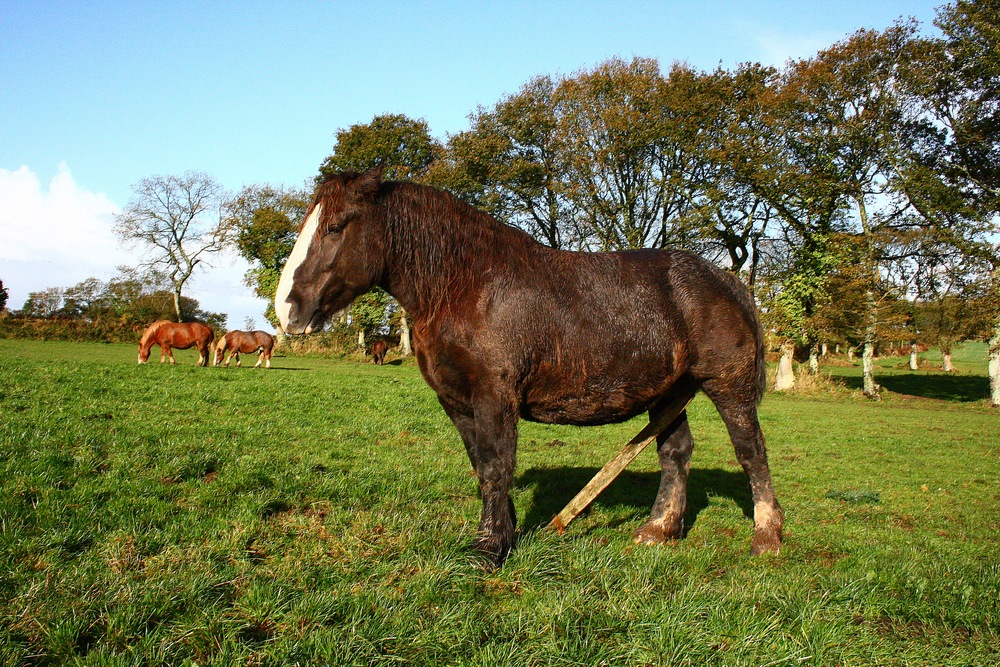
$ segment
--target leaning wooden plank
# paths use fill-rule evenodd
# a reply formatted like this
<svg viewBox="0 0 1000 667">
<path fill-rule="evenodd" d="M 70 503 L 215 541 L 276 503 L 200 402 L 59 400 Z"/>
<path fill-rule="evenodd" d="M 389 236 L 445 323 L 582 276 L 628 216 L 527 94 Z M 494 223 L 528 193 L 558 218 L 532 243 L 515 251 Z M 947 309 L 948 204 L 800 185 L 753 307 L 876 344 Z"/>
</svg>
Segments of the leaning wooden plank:
<svg viewBox="0 0 1000 667">
<path fill-rule="evenodd" d="M 570 522 L 592 502 L 621 472 L 642 451 L 685 410 L 694 396 L 680 398 L 659 414 L 656 420 L 647 424 L 612 460 L 608 462 L 546 527 L 562 533 Z"/>
</svg>

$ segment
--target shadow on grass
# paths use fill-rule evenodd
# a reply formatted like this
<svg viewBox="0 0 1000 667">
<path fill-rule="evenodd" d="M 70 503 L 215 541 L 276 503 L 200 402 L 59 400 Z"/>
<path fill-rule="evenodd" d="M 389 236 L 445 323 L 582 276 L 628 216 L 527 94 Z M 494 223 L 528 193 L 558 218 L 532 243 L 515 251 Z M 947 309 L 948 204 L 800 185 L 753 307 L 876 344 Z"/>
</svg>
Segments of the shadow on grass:
<svg viewBox="0 0 1000 667">
<path fill-rule="evenodd" d="M 911 374 L 899 374 L 875 375 L 875 381 L 891 392 L 933 399 L 962 402 L 975 402 L 989 397 L 989 379 L 983 376 L 973 375 L 927 374 L 918 372 Z M 849 389 L 863 389 L 863 379 L 859 376 L 842 376 L 838 378 Z"/>
<path fill-rule="evenodd" d="M 526 471 L 515 481 L 518 487 L 534 487 L 533 502 L 520 523 L 526 530 L 545 525 L 566 506 L 569 502 L 590 480 L 598 472 L 598 468 L 580 467 L 560 467 L 556 468 L 534 468 Z M 700 512 L 708 506 L 710 496 L 718 496 L 732 499 L 741 509 L 745 517 L 753 519 L 753 508 L 748 479 L 744 473 L 719 469 L 702 469 L 692 468 L 689 474 L 685 520 L 685 531 L 689 531 L 694 525 Z M 593 501 L 606 507 L 622 506 L 634 509 L 637 517 L 645 518 L 652 507 L 659 486 L 660 476 L 658 472 L 632 472 L 625 470 Z"/>
</svg>

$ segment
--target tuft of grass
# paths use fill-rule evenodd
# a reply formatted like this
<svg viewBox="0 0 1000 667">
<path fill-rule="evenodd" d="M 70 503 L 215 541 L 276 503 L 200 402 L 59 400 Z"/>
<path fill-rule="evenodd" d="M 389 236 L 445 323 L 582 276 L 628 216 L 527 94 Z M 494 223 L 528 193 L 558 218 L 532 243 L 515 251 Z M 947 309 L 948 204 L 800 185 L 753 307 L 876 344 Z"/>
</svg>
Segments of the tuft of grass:
<svg viewBox="0 0 1000 667">
<path fill-rule="evenodd" d="M 831 490 L 826 493 L 824 497 L 852 504 L 877 504 L 882 500 L 879 491 L 875 490 L 862 490 L 850 489 L 848 490 Z"/>
<path fill-rule="evenodd" d="M 696 444 L 690 476 L 686 539 L 660 547 L 634 545 L 630 534 L 647 516 L 659 483 L 655 453 L 647 450 L 560 537 L 541 528 L 641 426 L 641 420 L 594 429 L 522 424 L 513 499 L 520 519 L 518 546 L 502 570 L 486 571 L 470 551 L 480 511 L 478 489 L 459 437 L 412 363 L 379 367 L 340 360 L 278 357 L 272 369 L 194 368 L 194 355 L 178 354 L 178 366 L 135 365 L 135 346 L 0 340 L 0 665 L 108 664 L 717 665 L 995 664 L 1000 661 L 1000 460 L 996 443 L 997 413 L 977 401 L 891 398 L 876 405 L 841 391 L 765 398 L 761 412 L 774 482 L 787 516 L 781 555 L 751 559 L 752 505 L 747 483 L 713 405 L 701 396 L 688 408 Z"/>
</svg>

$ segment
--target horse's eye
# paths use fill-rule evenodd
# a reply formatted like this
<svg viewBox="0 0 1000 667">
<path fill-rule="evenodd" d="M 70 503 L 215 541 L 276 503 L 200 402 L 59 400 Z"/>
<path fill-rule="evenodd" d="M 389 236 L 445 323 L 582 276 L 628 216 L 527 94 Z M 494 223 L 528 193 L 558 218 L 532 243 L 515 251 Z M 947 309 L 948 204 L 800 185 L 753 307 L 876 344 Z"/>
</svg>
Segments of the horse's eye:
<svg viewBox="0 0 1000 667">
<path fill-rule="evenodd" d="M 332 225 L 327 228 L 326 233 L 329 235 L 337 235 L 343 231 L 343 227 L 341 226 Z"/>
</svg>

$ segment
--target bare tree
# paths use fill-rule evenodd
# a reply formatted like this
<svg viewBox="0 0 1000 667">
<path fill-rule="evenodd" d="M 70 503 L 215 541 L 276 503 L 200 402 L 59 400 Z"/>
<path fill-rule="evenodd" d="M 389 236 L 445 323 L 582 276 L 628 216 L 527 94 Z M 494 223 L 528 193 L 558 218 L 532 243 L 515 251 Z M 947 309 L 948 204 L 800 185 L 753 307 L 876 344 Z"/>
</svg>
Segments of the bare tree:
<svg viewBox="0 0 1000 667">
<path fill-rule="evenodd" d="M 116 218 L 115 233 L 128 244 L 145 246 L 148 251 L 148 259 L 140 264 L 140 268 L 161 272 L 167 276 L 172 286 L 175 310 L 178 321 L 182 321 L 181 302 L 182 290 L 197 268 L 209 255 L 225 250 L 232 227 L 223 221 L 219 212 L 224 195 L 222 187 L 212 178 L 205 173 L 189 171 L 182 176 L 154 176 L 142 180 L 133 187 L 134 197 Z"/>
</svg>

